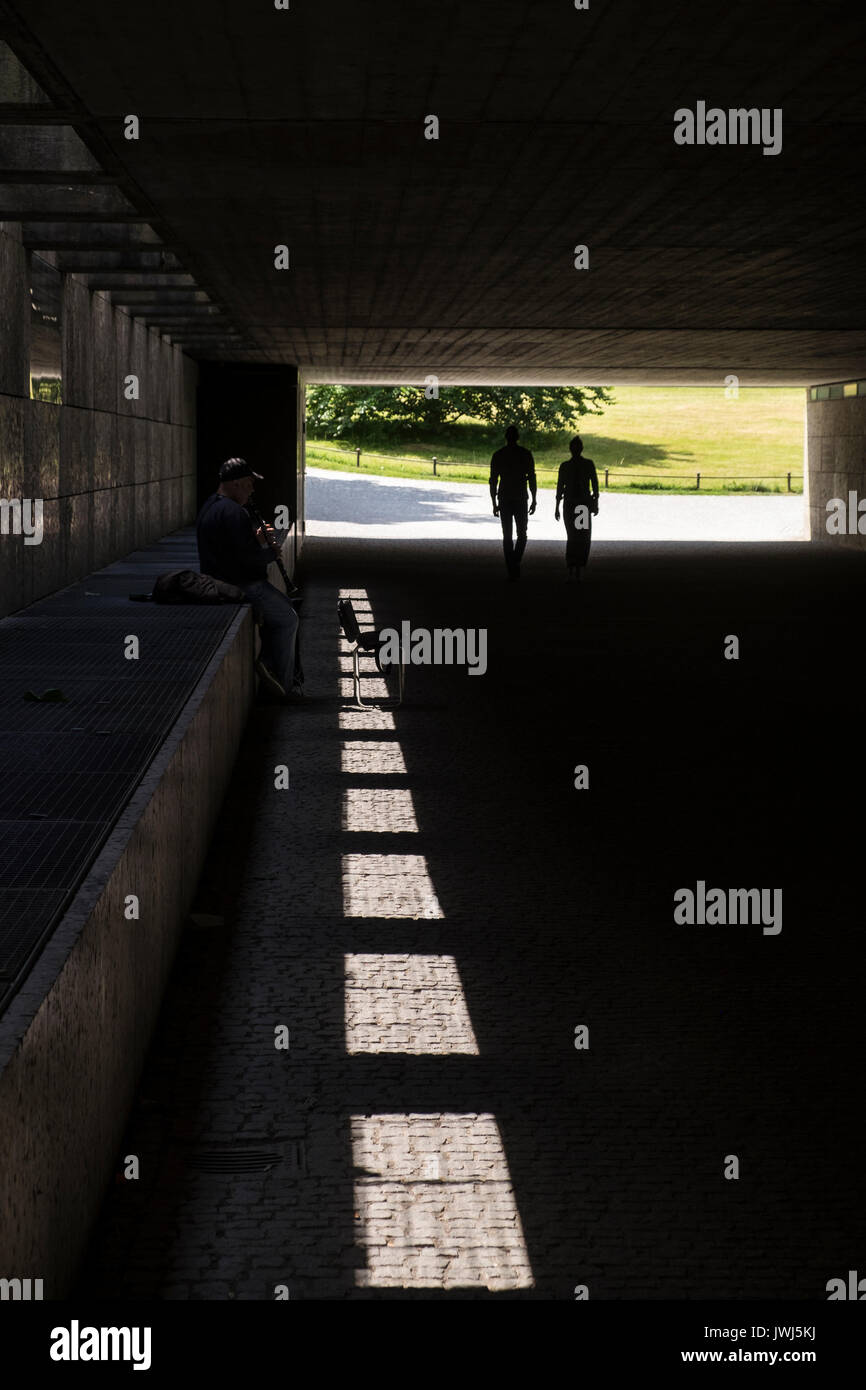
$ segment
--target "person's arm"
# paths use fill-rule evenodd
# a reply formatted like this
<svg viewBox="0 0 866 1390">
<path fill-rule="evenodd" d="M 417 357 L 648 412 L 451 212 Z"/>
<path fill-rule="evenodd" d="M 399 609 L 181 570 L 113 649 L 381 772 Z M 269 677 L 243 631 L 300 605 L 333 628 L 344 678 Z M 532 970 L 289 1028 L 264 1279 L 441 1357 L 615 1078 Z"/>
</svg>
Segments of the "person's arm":
<svg viewBox="0 0 866 1390">
<path fill-rule="evenodd" d="M 497 503 L 497 488 L 500 474 L 496 460 L 496 454 L 494 453 L 491 458 L 489 481 L 489 488 L 493 510 L 493 515 L 498 517 L 499 511 Z"/>
<path fill-rule="evenodd" d="M 237 509 L 227 518 L 231 540 L 238 563 L 250 580 L 264 580 L 267 576 L 267 569 L 273 555 L 269 547 L 261 545 L 257 539 L 252 520 L 244 508 L 238 505 Z"/>
<path fill-rule="evenodd" d="M 560 520 L 560 505 L 564 491 L 564 462 L 559 468 L 557 478 L 557 483 L 555 503 L 555 520 Z"/>
<path fill-rule="evenodd" d="M 535 513 L 537 502 L 537 482 L 535 469 L 534 458 L 531 452 L 527 450 L 528 456 L 527 475 L 531 496 L 531 505 L 529 509 L 530 514 Z"/>
<path fill-rule="evenodd" d="M 599 483 L 596 469 L 594 461 L 590 460 L 590 467 L 591 475 L 590 479 L 593 501 L 597 512 L 599 497 Z"/>
</svg>

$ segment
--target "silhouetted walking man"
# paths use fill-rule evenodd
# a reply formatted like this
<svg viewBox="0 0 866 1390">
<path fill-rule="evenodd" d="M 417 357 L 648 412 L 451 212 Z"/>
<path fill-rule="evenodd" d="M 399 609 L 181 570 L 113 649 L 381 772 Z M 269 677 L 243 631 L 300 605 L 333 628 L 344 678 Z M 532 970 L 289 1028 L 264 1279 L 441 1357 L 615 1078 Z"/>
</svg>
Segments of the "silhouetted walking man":
<svg viewBox="0 0 866 1390">
<path fill-rule="evenodd" d="M 591 516 L 598 513 L 599 484 L 595 464 L 591 459 L 582 457 L 583 443 L 579 436 L 570 441 L 571 457 L 560 465 L 557 484 L 555 519 L 560 520 L 560 503 L 564 498 L 564 518 L 567 535 L 566 558 L 569 580 L 580 580 L 580 569 L 587 564 L 591 543 Z"/>
<path fill-rule="evenodd" d="M 494 453 L 491 459 L 489 484 L 494 516 L 500 516 L 502 529 L 505 560 L 509 580 L 518 580 L 520 573 L 520 562 L 525 549 L 527 537 L 527 517 L 535 512 L 537 487 L 534 460 L 531 452 L 517 443 L 519 432 L 514 425 L 505 430 L 506 445 Z M 531 506 L 527 507 L 527 483 L 531 494 Z M 516 526 L 517 538 L 515 545 L 512 526 Z"/>
</svg>

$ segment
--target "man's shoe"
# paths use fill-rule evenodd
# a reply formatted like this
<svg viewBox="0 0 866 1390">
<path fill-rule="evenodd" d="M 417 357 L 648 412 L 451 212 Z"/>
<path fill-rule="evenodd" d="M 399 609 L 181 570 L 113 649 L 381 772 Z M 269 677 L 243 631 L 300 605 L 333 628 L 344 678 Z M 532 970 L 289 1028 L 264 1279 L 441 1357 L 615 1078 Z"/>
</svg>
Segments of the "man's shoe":
<svg viewBox="0 0 866 1390">
<path fill-rule="evenodd" d="M 284 687 L 264 663 L 260 658 L 255 663 L 255 669 L 264 687 L 269 693 L 285 699 L 287 693 Z"/>
</svg>

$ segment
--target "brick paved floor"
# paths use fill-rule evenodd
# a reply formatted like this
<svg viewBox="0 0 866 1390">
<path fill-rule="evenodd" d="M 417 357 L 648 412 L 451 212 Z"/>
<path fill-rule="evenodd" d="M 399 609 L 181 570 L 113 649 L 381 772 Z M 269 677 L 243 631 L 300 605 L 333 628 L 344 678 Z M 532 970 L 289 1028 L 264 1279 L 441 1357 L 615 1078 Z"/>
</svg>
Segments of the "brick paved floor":
<svg viewBox="0 0 866 1390">
<path fill-rule="evenodd" d="M 141 1156 L 139 1182 L 115 1181 L 81 1273 L 79 1291 L 112 1298 L 269 1299 L 284 1284 L 292 1298 L 571 1297 L 582 1283 L 592 1298 L 823 1297 L 826 1280 L 863 1265 L 861 824 L 848 803 L 860 780 L 863 559 L 823 545 L 598 545 L 582 588 L 563 584 L 561 546 L 531 548 L 520 585 L 510 587 L 490 546 L 314 540 L 305 551 L 303 636 L 309 707 L 254 712 L 122 1152 Z M 404 707 L 392 714 L 352 712 L 349 662 L 334 619 L 338 593 L 355 593 L 362 624 L 488 629 L 488 674 L 443 667 L 411 668 Z M 675 925 L 672 894 L 702 878 L 710 886 L 783 888 L 784 927 Z M 741 637 L 740 662 L 721 659 L 728 633 Z M 590 790 L 574 790 L 575 764 L 590 766 Z M 723 1178 L 727 1154 L 739 1156 L 740 1180 Z M 274 790 L 276 765 L 289 766 L 290 789 Z M 589 1049 L 573 1045 L 579 1024 L 589 1026 Z M 266 1171 L 208 1172 L 224 1162 Z M 289 1048 L 274 1047 L 279 1026 L 289 1028 Z"/>
</svg>

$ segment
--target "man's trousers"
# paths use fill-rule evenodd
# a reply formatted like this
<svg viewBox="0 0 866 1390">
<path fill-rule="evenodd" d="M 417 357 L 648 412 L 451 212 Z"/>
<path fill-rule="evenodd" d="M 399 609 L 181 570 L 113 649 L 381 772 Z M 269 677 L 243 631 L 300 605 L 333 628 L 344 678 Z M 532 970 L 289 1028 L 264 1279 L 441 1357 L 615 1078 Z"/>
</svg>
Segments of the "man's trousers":
<svg viewBox="0 0 866 1390">
<path fill-rule="evenodd" d="M 263 618 L 261 659 L 287 692 L 291 690 L 295 679 L 296 642 L 299 620 L 293 605 L 286 595 L 268 581 L 248 581 L 239 586 L 248 596 Z"/>
<path fill-rule="evenodd" d="M 498 499 L 503 538 L 505 562 L 509 571 L 516 568 L 519 564 L 525 549 L 527 539 L 528 507 L 527 497 L 525 495 L 522 500 Z M 513 527 L 516 527 L 516 544 L 513 538 Z"/>
</svg>

